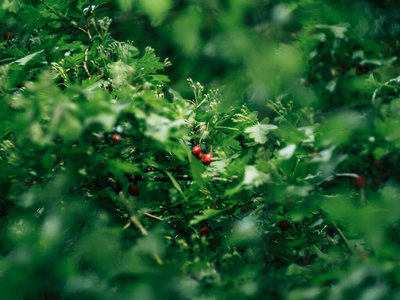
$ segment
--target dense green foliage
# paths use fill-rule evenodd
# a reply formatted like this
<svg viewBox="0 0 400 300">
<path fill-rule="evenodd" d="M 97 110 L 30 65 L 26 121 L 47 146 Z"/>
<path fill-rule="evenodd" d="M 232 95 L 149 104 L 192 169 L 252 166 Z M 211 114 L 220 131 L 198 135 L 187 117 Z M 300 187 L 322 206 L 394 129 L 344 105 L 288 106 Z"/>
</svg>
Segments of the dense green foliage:
<svg viewBox="0 0 400 300">
<path fill-rule="evenodd" d="M 109 1 L 5 0 L 0 6 L 0 299 L 394 299 L 400 297 L 400 208 L 398 204 L 400 196 L 400 135 L 397 131 L 400 121 L 398 42 L 400 7 L 393 1 L 321 1 L 303 0 L 269 1 L 245 0 L 215 1 L 129 0 Z M 213 156 L 211 163 L 203 163 L 191 149 L 200 146 L 203 157 L 210 152 Z"/>
</svg>

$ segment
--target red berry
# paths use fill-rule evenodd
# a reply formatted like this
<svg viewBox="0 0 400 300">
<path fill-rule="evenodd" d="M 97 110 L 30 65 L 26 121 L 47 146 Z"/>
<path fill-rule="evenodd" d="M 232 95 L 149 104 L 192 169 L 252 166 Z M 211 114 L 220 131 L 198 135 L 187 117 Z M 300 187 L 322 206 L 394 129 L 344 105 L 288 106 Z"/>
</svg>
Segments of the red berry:
<svg viewBox="0 0 400 300">
<path fill-rule="evenodd" d="M 198 155 L 201 153 L 201 149 L 200 146 L 195 146 L 194 148 L 193 146 L 192 152 L 193 154 Z"/>
<path fill-rule="evenodd" d="M 365 177 L 363 176 L 357 176 L 359 177 L 355 178 L 354 183 L 357 188 L 361 188 L 361 187 L 365 186 L 365 185 L 367 181 Z"/>
<path fill-rule="evenodd" d="M 363 66 L 359 66 L 356 70 L 356 74 L 358 75 L 362 75 L 369 72 L 369 67 L 365 65 Z"/>
<path fill-rule="evenodd" d="M 212 154 L 206 154 L 202 157 L 202 161 L 204 165 L 209 165 L 211 163 L 213 156 Z"/>
<path fill-rule="evenodd" d="M 138 196 L 139 194 L 139 190 L 137 186 L 135 185 L 130 185 L 128 188 L 128 193 L 134 196 Z"/>
<path fill-rule="evenodd" d="M 248 210 L 249 209 L 248 206 L 243 206 L 245 207 L 242 207 L 241 211 L 244 213 L 246 213 Z"/>
<path fill-rule="evenodd" d="M 9 32 L 5 34 L 4 35 L 4 39 L 7 40 L 11 40 L 13 37 L 13 35 Z"/>
<path fill-rule="evenodd" d="M 198 154 L 198 158 L 201 159 L 203 155 L 201 152 Z"/>
<path fill-rule="evenodd" d="M 280 229 L 285 231 L 286 230 L 289 228 L 289 222 L 286 220 L 281 220 L 279 224 Z"/>
<path fill-rule="evenodd" d="M 209 229 L 206 227 L 202 227 L 200 231 L 200 235 L 201 237 L 204 236 L 208 237 L 210 234 Z"/>
<path fill-rule="evenodd" d="M 113 141 L 117 142 L 122 138 L 118 135 L 114 135 L 112 139 L 113 139 Z"/>
</svg>

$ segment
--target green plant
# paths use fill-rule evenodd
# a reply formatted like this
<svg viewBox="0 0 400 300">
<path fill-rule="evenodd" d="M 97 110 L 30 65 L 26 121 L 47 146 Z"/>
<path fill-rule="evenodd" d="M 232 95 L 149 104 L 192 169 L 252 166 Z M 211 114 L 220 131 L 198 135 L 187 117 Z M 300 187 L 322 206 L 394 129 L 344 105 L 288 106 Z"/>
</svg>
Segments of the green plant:
<svg viewBox="0 0 400 300">
<path fill-rule="evenodd" d="M 0 291 L 3 299 L 259 299 L 267 297 L 281 299 L 363 299 L 392 299 L 400 296 L 398 255 L 400 248 L 398 199 L 400 137 L 393 129 L 399 126 L 398 51 L 397 34 L 398 8 L 387 0 L 379 4 L 368 1 L 328 1 L 321 4 L 308 1 L 229 1 L 223 5 L 217 1 L 71 1 L 40 0 L 31 2 L 5 1 L 0 8 L 1 32 L 12 32 L 14 37 L 0 44 Z M 185 78 L 195 75 L 205 84 Z M 121 40 L 132 31 L 134 36 Z M 167 57 L 173 55 L 173 67 Z M 371 226 L 371 219 L 380 226 Z"/>
</svg>

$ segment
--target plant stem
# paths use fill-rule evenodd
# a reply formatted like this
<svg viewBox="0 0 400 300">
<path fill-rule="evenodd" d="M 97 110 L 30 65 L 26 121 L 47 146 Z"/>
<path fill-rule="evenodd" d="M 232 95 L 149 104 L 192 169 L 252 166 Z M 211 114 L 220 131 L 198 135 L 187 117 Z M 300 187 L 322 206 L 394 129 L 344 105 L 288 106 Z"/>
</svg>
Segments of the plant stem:
<svg viewBox="0 0 400 300">
<path fill-rule="evenodd" d="M 354 251 L 349 243 L 347 239 L 341 230 L 333 220 L 331 220 L 331 222 L 335 229 L 339 235 L 343 240 L 346 246 L 351 254 L 354 254 Z"/>
</svg>

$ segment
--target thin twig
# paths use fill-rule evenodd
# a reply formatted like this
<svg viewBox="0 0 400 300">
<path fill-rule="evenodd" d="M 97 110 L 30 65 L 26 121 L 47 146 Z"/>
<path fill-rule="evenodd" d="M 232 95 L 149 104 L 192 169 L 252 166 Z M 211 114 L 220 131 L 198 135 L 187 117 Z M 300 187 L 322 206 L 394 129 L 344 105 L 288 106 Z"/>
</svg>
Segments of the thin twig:
<svg viewBox="0 0 400 300">
<path fill-rule="evenodd" d="M 83 63 L 83 67 L 86 73 L 90 80 L 92 77 L 92 76 L 89 71 L 87 67 L 88 55 L 88 53 L 91 49 L 93 45 L 93 40 L 90 32 L 90 28 L 89 15 L 87 17 L 87 29 L 86 34 L 88 35 L 90 43 L 89 47 L 85 50 L 85 59 Z"/>
<path fill-rule="evenodd" d="M 337 178 L 341 178 L 339 177 L 346 178 L 358 178 L 359 176 L 359 175 L 352 173 L 340 173 L 333 175 L 329 176 L 320 182 L 316 184 L 316 187 L 318 187 L 322 185 L 327 182 L 332 181 Z"/>
<path fill-rule="evenodd" d="M 82 28 L 78 26 L 76 26 L 70 23 L 61 15 L 57 12 L 55 10 L 42 0 L 41 1 L 41 3 L 49 10 L 60 19 L 65 23 L 70 26 L 74 28 L 76 28 L 86 33 L 86 31 Z M 82 21 L 76 18 L 69 16 L 72 18 L 79 21 L 79 22 L 83 24 Z"/>
<path fill-rule="evenodd" d="M 132 215 L 130 218 L 131 223 L 135 225 L 140 231 L 143 236 L 147 236 L 148 234 L 147 230 L 146 230 L 140 222 L 135 215 Z"/>
<path fill-rule="evenodd" d="M 343 240 L 346 246 L 351 254 L 354 254 L 354 251 L 349 243 L 347 239 L 343 233 L 337 225 L 332 219 L 331 222 L 335 229 L 338 233 L 339 235 Z"/>
<path fill-rule="evenodd" d="M 363 187 L 361 187 L 360 190 L 360 202 L 361 204 L 365 204 L 366 200 L 365 192 L 365 188 Z"/>
<path fill-rule="evenodd" d="M 148 213 L 144 213 L 144 215 L 148 217 L 159 221 L 163 221 L 163 219 L 154 215 Z"/>
<path fill-rule="evenodd" d="M 147 236 L 148 234 L 147 230 L 146 230 L 134 214 L 130 218 L 130 222 L 136 226 L 140 231 L 142 235 L 143 236 Z M 161 265 L 163 264 L 163 262 L 160 257 L 156 254 L 153 255 L 158 264 Z"/>
<path fill-rule="evenodd" d="M 156 176 L 152 177 L 146 177 L 146 178 L 142 176 L 134 176 L 134 180 L 137 181 L 151 181 L 164 182 L 168 182 L 172 180 L 168 177 L 160 177 Z M 216 179 L 231 181 L 232 179 L 236 179 L 240 177 L 237 176 L 232 176 L 228 179 L 229 178 L 223 178 L 219 176 L 221 175 L 209 175 L 208 178 L 214 179 L 218 180 Z M 175 176 L 174 179 L 180 181 L 192 181 L 194 180 L 193 177 L 192 177 L 188 175 L 183 175 L 181 176 Z"/>
</svg>

